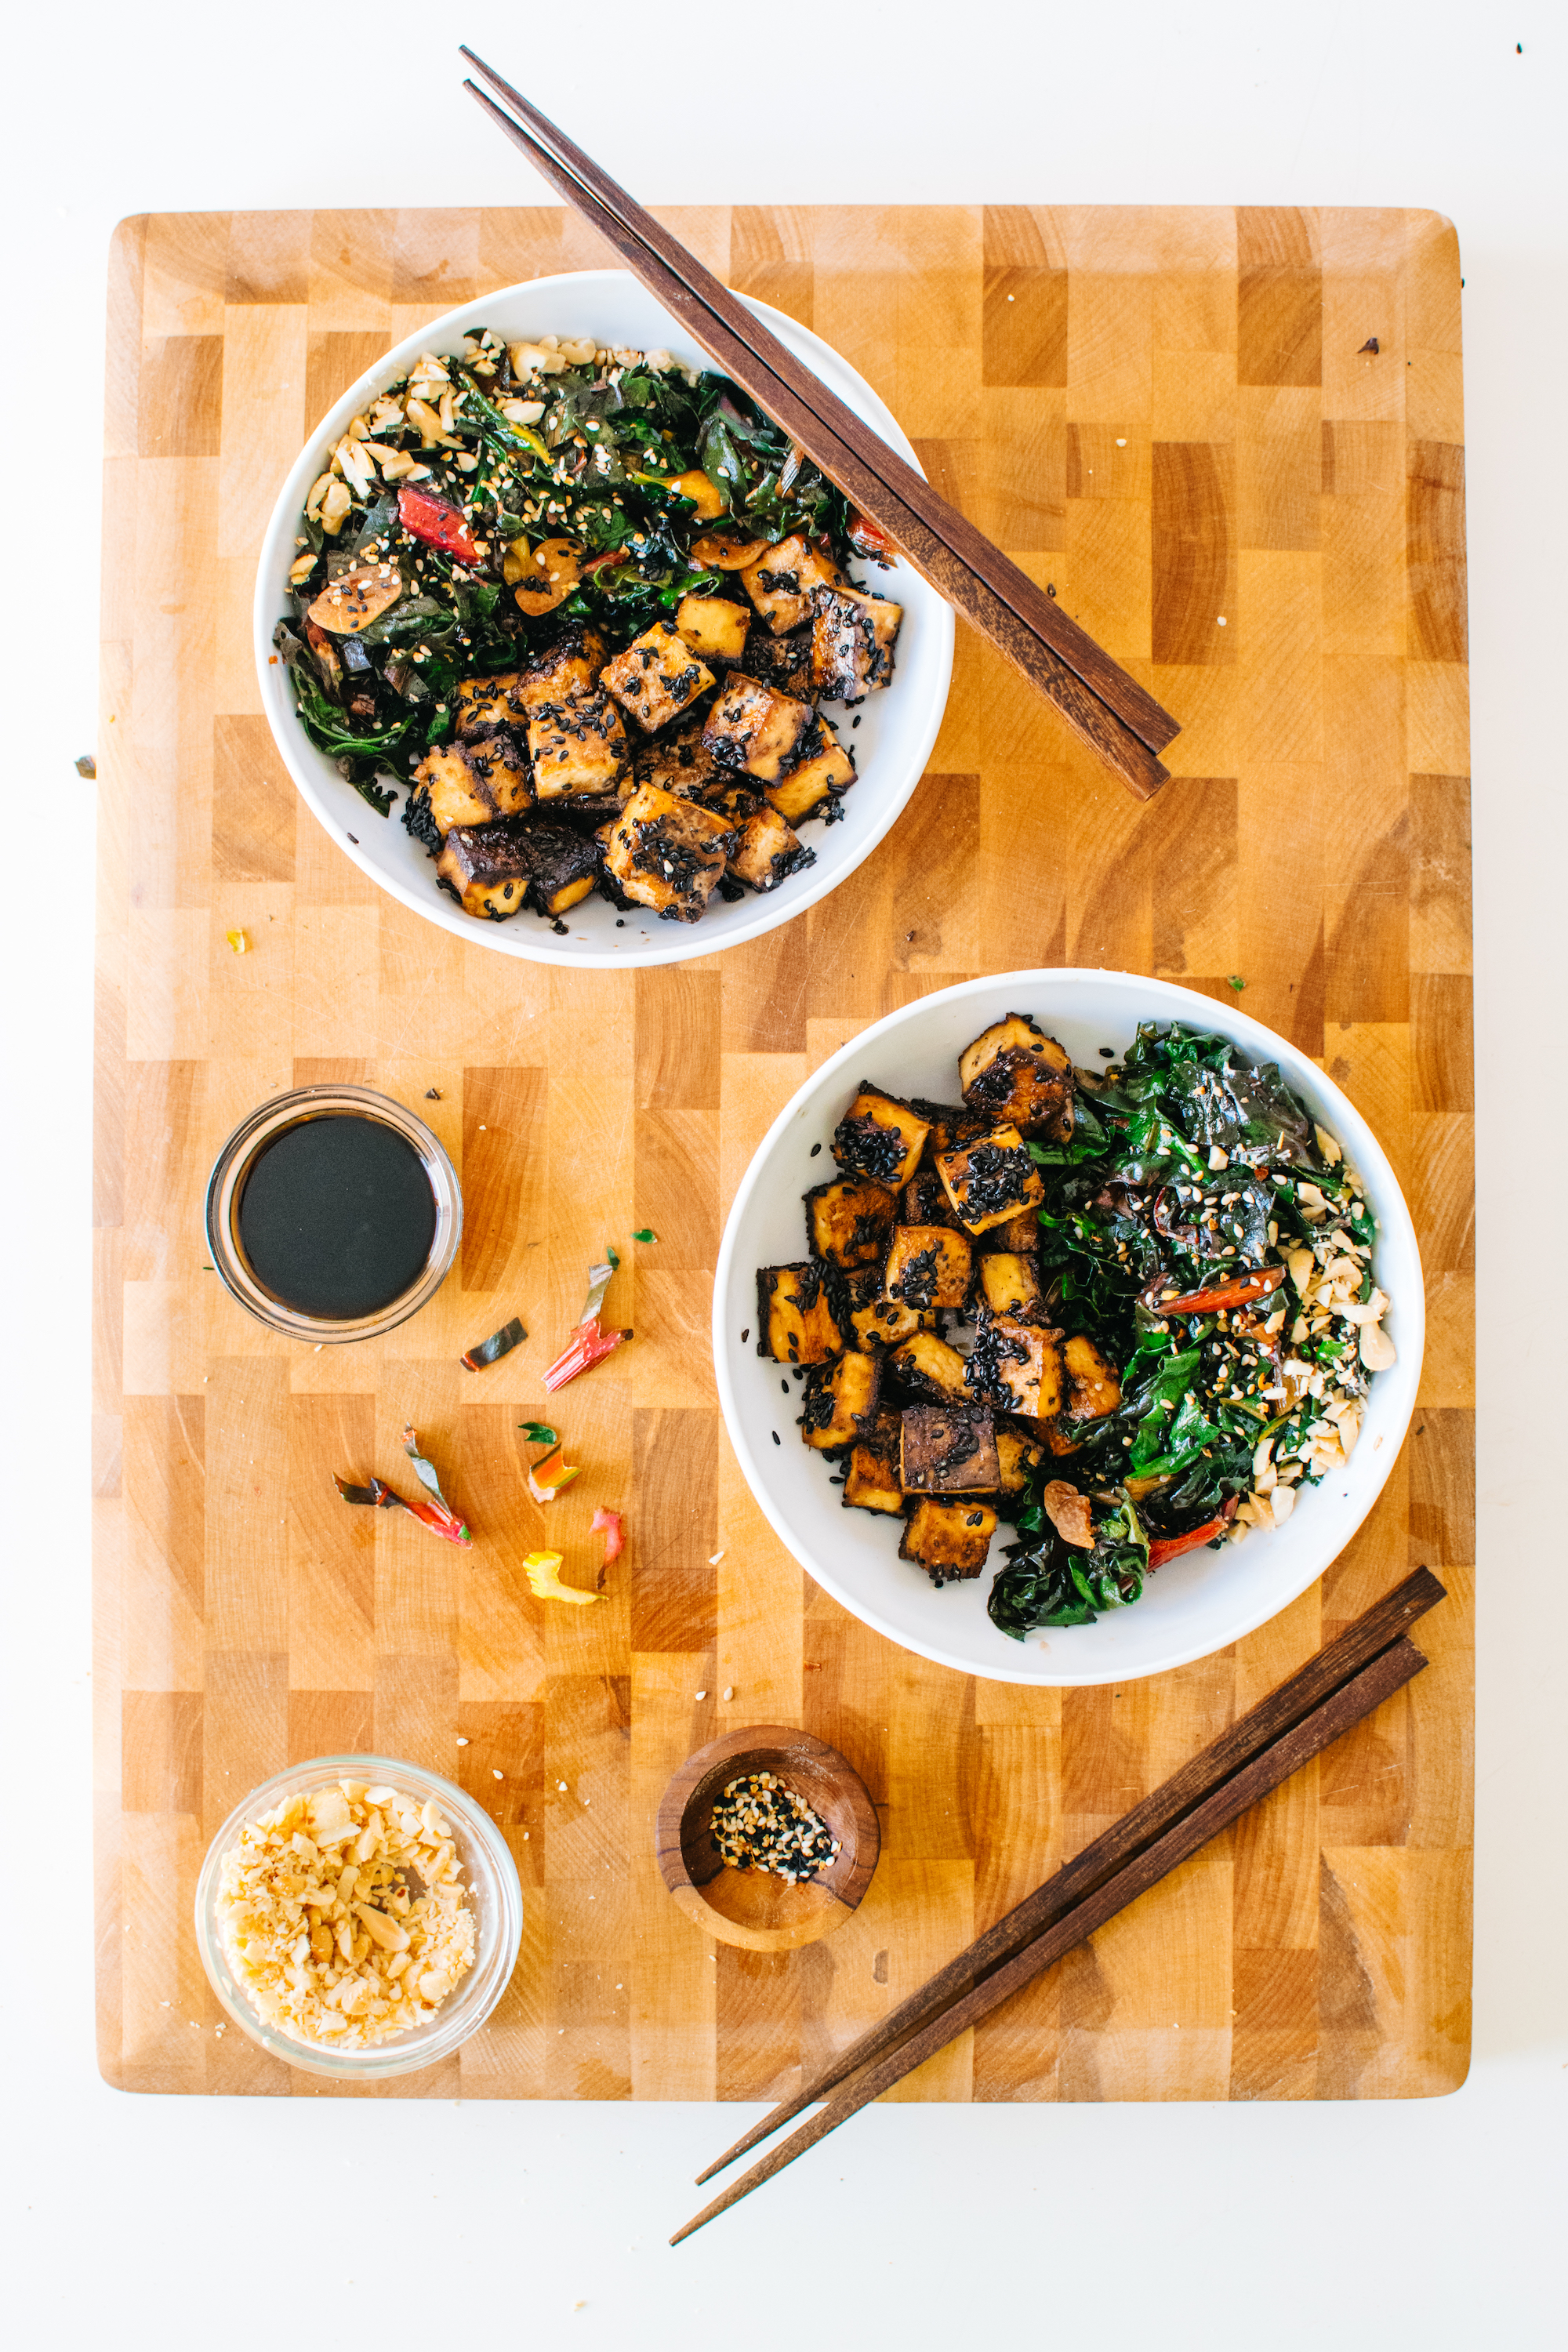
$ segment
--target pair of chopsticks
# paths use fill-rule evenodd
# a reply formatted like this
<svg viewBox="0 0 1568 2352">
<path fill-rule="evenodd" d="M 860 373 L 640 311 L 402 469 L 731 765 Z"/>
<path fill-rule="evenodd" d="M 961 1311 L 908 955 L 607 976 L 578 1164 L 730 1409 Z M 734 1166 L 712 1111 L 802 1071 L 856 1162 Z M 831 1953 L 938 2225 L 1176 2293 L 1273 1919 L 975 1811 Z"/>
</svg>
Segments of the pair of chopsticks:
<svg viewBox="0 0 1568 2352">
<path fill-rule="evenodd" d="M 1011 1997 L 1143 1894 L 1419 1673 L 1427 1661 L 1405 1636 L 1408 1626 L 1446 1594 L 1439 1581 L 1425 1567 L 1414 1572 L 1196 1757 L 994 1925 L 882 2021 L 822 2067 L 700 2176 L 704 2183 L 819 2099 L 827 2102 L 807 2124 L 771 2152 L 675 2234 L 672 2246 L 742 2199 Z"/>
<path fill-rule="evenodd" d="M 469 48 L 460 51 L 512 110 L 509 112 L 471 79 L 463 85 L 558 192 L 603 237 L 718 363 L 868 519 L 880 527 L 927 580 L 1005 656 L 1141 799 L 1150 798 L 1169 777 L 1158 756 L 1180 730 L 1176 722 L 1047 595 L 895 453 L 615 181 Z"/>
</svg>

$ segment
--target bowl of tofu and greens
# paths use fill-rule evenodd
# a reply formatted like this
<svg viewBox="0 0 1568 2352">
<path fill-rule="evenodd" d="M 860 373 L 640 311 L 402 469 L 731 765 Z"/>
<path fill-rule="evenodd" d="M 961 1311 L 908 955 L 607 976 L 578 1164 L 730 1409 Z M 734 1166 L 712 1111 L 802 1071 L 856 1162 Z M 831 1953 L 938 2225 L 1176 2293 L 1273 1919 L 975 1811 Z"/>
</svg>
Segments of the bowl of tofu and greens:
<svg viewBox="0 0 1568 2352">
<path fill-rule="evenodd" d="M 923 998 L 871 1026 L 806 1080 L 759 1147 L 731 1208 L 716 1271 L 712 1340 L 726 1427 L 752 1494 L 785 1546 L 846 1608 L 888 1637 L 939 1663 L 1002 1682 L 1086 1686 L 1159 1673 L 1225 1647 L 1297 1599 L 1350 1542 L 1393 1470 L 1416 1397 L 1426 1320 L 1415 1228 L 1386 1156 L 1351 1102 L 1302 1053 L 1237 1010 L 1162 981 L 1069 969 L 983 978 Z"/>
<path fill-rule="evenodd" d="M 494 293 L 418 331 L 360 379 L 315 429 L 279 493 L 258 565 L 253 625 L 263 708 L 299 792 L 350 857 L 406 907 L 457 935 L 530 961 L 612 968 L 677 961 L 752 939 L 799 914 L 853 872 L 900 815 L 921 776 L 945 708 L 954 641 L 952 609 L 701 352 L 628 273 L 599 270 L 541 279 Z M 911 446 L 871 388 L 820 339 L 759 302 L 757 314 L 911 464 Z"/>
</svg>

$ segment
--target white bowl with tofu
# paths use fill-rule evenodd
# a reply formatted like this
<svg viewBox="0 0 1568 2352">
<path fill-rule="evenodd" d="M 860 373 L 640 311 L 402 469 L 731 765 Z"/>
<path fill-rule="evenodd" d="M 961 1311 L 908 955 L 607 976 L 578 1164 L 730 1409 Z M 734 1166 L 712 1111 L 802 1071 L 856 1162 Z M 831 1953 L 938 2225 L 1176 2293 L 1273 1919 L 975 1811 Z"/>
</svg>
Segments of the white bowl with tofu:
<svg viewBox="0 0 1568 2352">
<path fill-rule="evenodd" d="M 1159 1674 L 1226 1647 L 1297 1600 L 1352 1541 L 1393 1471 L 1417 1395 L 1425 1330 L 1423 1276 L 1413 1222 L 1385 1154 L 1353 1105 L 1301 1052 L 1237 1009 L 1163 982 L 1109 971 L 1061 970 L 1017 972 L 970 982 L 919 1000 L 873 1024 L 814 1073 L 780 1114 L 756 1151 L 729 1213 L 714 1281 L 713 1344 L 720 1394 L 731 1441 L 752 1494 L 782 1542 L 846 1609 L 891 1640 L 937 1663 L 1002 1683 L 1092 1686 Z M 1001 1525 L 979 1577 L 936 1587 L 921 1567 L 900 1557 L 900 1520 L 845 1504 L 823 1455 L 805 1444 L 796 1420 L 804 1397 L 779 1361 L 759 1355 L 758 1271 L 807 1259 L 803 1195 L 837 1175 L 832 1138 L 864 1083 L 897 1097 L 957 1104 L 957 1060 L 973 1040 L 1011 1013 L 1029 1014 L 1083 1068 L 1103 1066 L 1102 1049 L 1124 1053 L 1142 1022 L 1178 1023 L 1226 1036 L 1256 1061 L 1271 1062 L 1359 1173 L 1376 1224 L 1373 1278 L 1392 1302 L 1386 1320 L 1397 1360 L 1371 1381 L 1359 1437 L 1342 1470 L 1302 1490 L 1284 1524 L 1219 1549 L 1197 1549 L 1152 1572 L 1136 1604 L 1102 1612 L 1093 1623 L 1032 1631 L 1019 1643 L 991 1623 L 985 1603 L 1013 1530 Z"/>
<path fill-rule="evenodd" d="M 887 572 L 856 562 L 865 587 L 903 607 L 892 681 L 846 714 L 824 699 L 859 772 L 851 787 L 828 801 L 837 822 L 806 822 L 801 835 L 816 862 L 727 902 L 716 889 L 699 920 L 661 919 L 647 906 L 616 907 L 596 892 L 572 904 L 554 925 L 531 911 L 500 921 L 469 911 L 437 884 L 436 864 L 401 822 L 407 788 L 392 779 L 398 802 L 387 818 L 372 809 L 300 725 L 287 667 L 274 649 L 274 627 L 289 607 L 288 576 L 299 555 L 300 518 L 329 454 L 382 389 L 407 376 L 422 353 L 457 351 L 464 335 L 487 326 L 507 341 L 590 338 L 605 346 L 669 352 L 679 363 L 701 367 L 705 356 L 629 273 L 609 270 L 561 275 L 500 290 L 420 328 L 368 371 L 314 429 L 279 492 L 258 561 L 254 609 L 254 646 L 263 706 L 279 752 L 303 800 L 346 856 L 383 888 L 422 919 L 493 952 L 555 965 L 613 969 L 679 962 L 745 942 L 793 919 L 831 892 L 866 858 L 898 819 L 920 780 L 941 725 L 951 677 L 954 632 L 952 609 L 900 558 Z M 912 447 L 884 404 L 853 368 L 817 337 L 763 302 L 749 302 L 755 313 L 908 462 L 917 464 Z M 678 849 L 700 870 L 712 845 L 698 839 Z M 738 731 L 762 724 L 757 713 L 737 707 L 726 722 Z M 478 780 L 486 795 L 504 794 L 512 779 L 504 773 Z M 555 756 L 581 758 L 583 747 L 568 743 Z M 462 892 L 466 876 L 447 877 Z"/>
</svg>

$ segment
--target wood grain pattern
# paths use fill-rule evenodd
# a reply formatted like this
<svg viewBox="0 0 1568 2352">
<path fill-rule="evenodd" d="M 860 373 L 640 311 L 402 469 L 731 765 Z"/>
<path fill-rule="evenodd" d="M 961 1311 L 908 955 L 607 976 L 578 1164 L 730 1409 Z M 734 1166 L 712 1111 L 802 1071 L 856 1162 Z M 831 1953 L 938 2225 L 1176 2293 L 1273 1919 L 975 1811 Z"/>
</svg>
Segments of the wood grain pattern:
<svg viewBox="0 0 1568 2352">
<path fill-rule="evenodd" d="M 769 939 L 670 973 L 560 977 L 447 940 L 377 893 L 295 801 L 260 718 L 247 638 L 255 547 L 276 482 L 323 407 L 380 351 L 453 303 L 533 273 L 603 265 L 604 249 L 560 211 L 150 217 L 119 233 L 110 283 L 100 777 L 94 1433 L 100 2053 L 123 2088 L 331 2096 L 216 2026 L 185 1924 L 201 1852 L 237 1795 L 293 1758 L 372 1744 L 444 1769 L 492 1806 L 520 1862 L 528 1912 L 522 1958 L 501 2009 L 461 2055 L 395 2095 L 775 2098 L 894 2005 L 1421 1560 L 1450 1591 L 1421 1637 L 1432 1664 L 1331 1768 L 1316 1765 L 893 2095 L 961 2099 L 1395 2096 L 1452 2089 L 1468 2066 L 1472 1467 L 1468 817 L 1457 247 L 1430 214 L 979 208 L 671 212 L 668 225 L 731 282 L 795 310 L 864 372 L 933 462 L 932 478 L 1181 719 L 1171 786 L 1141 809 L 993 654 L 961 628 L 951 702 L 929 773 L 893 835 L 835 896 Z M 806 1071 L 886 1009 L 976 972 L 1056 961 L 1155 971 L 1255 1013 L 1316 1057 L 1377 1127 L 1416 1213 L 1429 1287 L 1429 1350 L 1414 1431 L 1378 1507 L 1321 1585 L 1230 1653 L 1122 1692 L 1035 1692 L 973 1683 L 891 1649 L 800 1575 L 756 1512 L 721 1436 L 706 1331 L 721 1216 L 758 1139 Z M 253 1325 L 202 1267 L 200 1195 L 223 1136 L 268 1093 L 331 1076 L 381 1086 L 429 1118 L 462 1171 L 470 1220 L 464 1258 L 426 1314 L 372 1349 L 304 1351 Z M 728 1727 L 798 1723 L 846 1754 L 879 1803 L 884 1857 L 857 1916 L 820 1948 L 719 1955 L 674 1908 L 650 1853 L 658 1797 L 682 1759 Z M 587 1472 L 546 1516 L 526 1499 L 518 1431 L 605 1241 L 626 1257 L 610 1310 L 638 1335 L 555 1408 Z M 344 1512 L 329 1473 L 389 1471 L 412 1417 L 479 1538 L 458 1556 L 397 1515 Z M 1153 562 L 1158 450 L 1204 450 L 1224 517 L 1180 459 L 1179 543 L 1227 549 L 1223 659 Z M 623 1505 L 632 1538 L 598 1609 L 569 1612 L 532 1600 L 520 1563 L 546 1535 L 588 1569 L 594 1502 Z M 459 1352 L 515 1311 L 531 1339 L 486 1374 L 460 1370 Z M 1315 284 L 1321 378 L 1305 381 L 1306 274 Z"/>
</svg>

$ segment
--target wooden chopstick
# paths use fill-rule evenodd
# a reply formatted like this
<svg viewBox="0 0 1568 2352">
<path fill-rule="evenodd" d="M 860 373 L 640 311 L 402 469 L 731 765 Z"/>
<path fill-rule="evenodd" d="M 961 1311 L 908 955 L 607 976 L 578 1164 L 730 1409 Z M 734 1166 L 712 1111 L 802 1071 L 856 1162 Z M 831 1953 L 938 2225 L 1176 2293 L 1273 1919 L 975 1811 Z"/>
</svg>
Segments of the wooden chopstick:
<svg viewBox="0 0 1568 2352">
<path fill-rule="evenodd" d="M 943 2010 L 898 2048 L 858 2073 L 826 2105 L 673 2235 L 672 2246 L 736 2203 L 950 2042 L 996 2010 L 1032 1979 L 1120 1913 L 1418 1674 L 1427 1662 L 1410 1641 L 1400 1637 L 1184 1815 L 1169 1831 L 961 1999 Z"/>
<path fill-rule="evenodd" d="M 493 120 L 758 404 L 794 438 L 857 507 L 882 527 L 933 586 L 980 629 L 1142 799 L 1150 797 L 1169 777 L 1156 755 L 1178 730 L 1175 722 L 1082 631 L 823 385 L 675 240 L 479 59 L 478 68 L 576 161 L 565 163 L 470 81 L 464 85 Z"/>
<path fill-rule="evenodd" d="M 1049 1928 L 1150 1847 L 1188 1812 L 1399 1637 L 1446 1593 L 1438 1580 L 1425 1566 L 1413 1572 L 1166 1780 L 865 2033 L 831 2058 L 696 2178 L 700 2186 L 909 2036 Z"/>
<path fill-rule="evenodd" d="M 531 128 L 536 142 L 655 256 L 841 439 L 859 452 L 904 504 L 933 522 L 942 537 L 964 549 L 972 564 L 1086 684 L 1157 753 L 1180 731 L 1176 722 L 1060 608 L 895 453 L 652 215 L 525 97 L 465 45 L 462 53 Z"/>
</svg>

